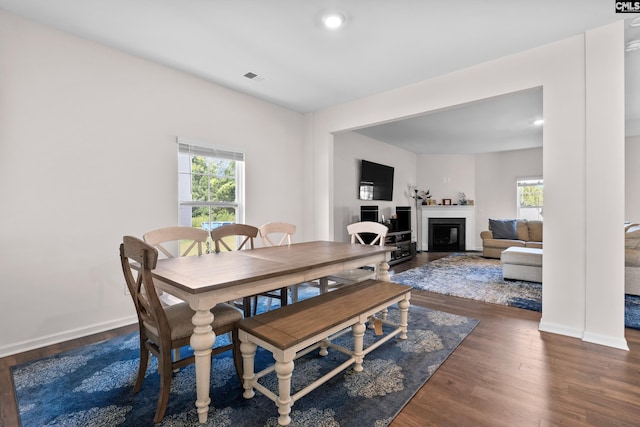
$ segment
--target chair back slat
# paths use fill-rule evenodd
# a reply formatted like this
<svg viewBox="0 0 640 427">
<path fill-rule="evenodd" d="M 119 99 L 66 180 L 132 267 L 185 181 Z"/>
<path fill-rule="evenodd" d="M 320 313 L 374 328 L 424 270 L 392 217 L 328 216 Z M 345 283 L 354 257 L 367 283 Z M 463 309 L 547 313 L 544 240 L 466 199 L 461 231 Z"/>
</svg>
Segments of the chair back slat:
<svg viewBox="0 0 640 427">
<path fill-rule="evenodd" d="M 257 236 L 259 231 L 257 227 L 245 224 L 228 224 L 212 229 L 210 233 L 216 254 L 224 250 L 229 251 L 247 249 L 254 249 L 254 240 Z M 230 246 L 228 241 L 224 240 L 228 237 L 243 238 L 235 247 Z"/>
<path fill-rule="evenodd" d="M 145 242 L 157 249 L 170 259 L 176 256 L 176 255 L 164 245 L 171 242 L 178 242 L 177 256 L 188 256 L 194 248 L 197 248 L 197 254 L 200 255 L 203 253 L 203 248 L 209 237 L 209 233 L 205 230 L 192 227 L 176 226 L 170 226 L 144 233 L 143 238 Z M 188 241 L 189 243 L 185 250 L 180 251 L 180 241 Z"/>
<path fill-rule="evenodd" d="M 388 228 L 384 225 L 376 222 L 368 221 L 364 221 L 351 224 L 347 226 L 347 231 L 351 238 L 351 243 L 355 243 L 364 244 L 384 246 L 387 233 L 388 233 Z M 368 237 L 365 241 L 363 237 L 363 233 L 369 236 L 374 235 L 374 238 L 370 240 Z M 366 240 L 370 241 L 367 244 Z"/>
<path fill-rule="evenodd" d="M 285 244 L 290 245 L 292 242 L 292 237 L 296 230 L 296 225 L 282 222 L 272 222 L 274 223 L 263 224 L 259 229 L 262 240 L 263 246 L 280 246 Z"/>
</svg>

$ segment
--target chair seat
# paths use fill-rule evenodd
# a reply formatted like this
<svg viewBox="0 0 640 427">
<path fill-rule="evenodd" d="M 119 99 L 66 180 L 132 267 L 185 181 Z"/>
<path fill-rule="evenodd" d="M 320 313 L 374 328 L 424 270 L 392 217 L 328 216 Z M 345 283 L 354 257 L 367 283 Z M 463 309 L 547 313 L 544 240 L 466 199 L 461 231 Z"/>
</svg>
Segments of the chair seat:
<svg viewBox="0 0 640 427">
<path fill-rule="evenodd" d="M 187 303 L 180 303 L 165 308 L 166 317 L 171 329 L 171 340 L 177 340 L 191 336 L 194 327 L 191 319 L 195 313 Z M 228 304 L 219 304 L 211 310 L 214 316 L 214 320 L 211 326 L 214 330 L 222 326 L 237 322 L 242 319 L 242 315 L 240 311 Z M 145 323 L 145 326 L 152 334 L 157 335 L 156 329 L 152 326 Z"/>
</svg>

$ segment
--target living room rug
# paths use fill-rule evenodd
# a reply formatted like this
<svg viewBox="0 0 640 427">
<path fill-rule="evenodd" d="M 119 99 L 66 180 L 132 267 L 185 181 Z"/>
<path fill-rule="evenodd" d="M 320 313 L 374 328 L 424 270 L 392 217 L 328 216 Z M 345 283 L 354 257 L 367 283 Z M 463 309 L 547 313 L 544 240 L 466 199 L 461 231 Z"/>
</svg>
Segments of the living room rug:
<svg viewBox="0 0 640 427">
<path fill-rule="evenodd" d="M 542 284 L 524 281 L 504 280 L 502 273 L 502 265 L 500 259 L 490 259 L 474 254 L 454 253 L 419 267 L 396 274 L 392 274 L 391 281 L 436 293 L 466 298 L 496 304 L 511 306 L 536 311 L 541 311 Z M 625 295 L 625 327 L 636 329 L 640 329 L 640 297 L 631 295 Z"/>
<path fill-rule="evenodd" d="M 137 395 L 132 394 L 139 359 L 138 334 L 134 333 L 11 368 L 22 426 L 152 426 L 159 388 L 156 358 L 152 357 L 142 389 Z M 356 374 L 350 367 L 296 402 L 292 409 L 292 426 L 386 426 L 474 328 L 479 322 L 468 318 L 415 306 L 411 306 L 409 316 L 409 336 L 407 340 L 392 339 L 367 355 L 364 361 L 364 371 Z M 231 356 L 229 352 L 214 357 L 210 389 L 212 398 L 207 426 L 277 426 L 277 408 L 273 402 L 258 392 L 254 398 L 247 400 L 242 397 L 243 390 L 236 376 Z M 189 426 L 198 425 L 195 407 L 195 368 L 191 364 L 174 375 L 166 417 L 158 426 Z M 331 350 L 328 356 L 322 357 L 313 352 L 296 361 L 292 384 L 294 390 L 329 371 L 347 357 L 341 353 Z M 271 354 L 259 348 L 256 358 L 256 370 L 274 362 Z M 265 377 L 262 382 L 273 390 L 277 390 L 277 380 L 273 373 L 271 378 Z M 365 345 L 371 345 L 378 338 L 369 329 L 365 335 Z M 391 320 L 399 321 L 398 307 L 391 307 L 388 314 Z M 351 333 L 340 338 L 342 345 L 350 346 Z"/>
</svg>

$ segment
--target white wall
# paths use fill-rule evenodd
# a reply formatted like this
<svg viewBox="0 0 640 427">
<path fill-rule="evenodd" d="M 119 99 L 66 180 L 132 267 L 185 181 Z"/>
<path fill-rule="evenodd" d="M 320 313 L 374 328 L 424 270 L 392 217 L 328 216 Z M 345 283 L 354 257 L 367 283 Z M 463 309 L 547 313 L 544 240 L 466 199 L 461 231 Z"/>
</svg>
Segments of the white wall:
<svg viewBox="0 0 640 427">
<path fill-rule="evenodd" d="M 308 167 L 311 150 L 303 144 L 305 123 L 302 115 L 149 62 L 44 27 L 0 11 L 0 196 L 3 201 L 0 224 L 0 283 L 2 294 L 0 356 L 132 322 L 134 314 L 131 298 L 124 294 L 124 283 L 118 257 L 118 246 L 124 233 L 140 236 L 149 229 L 177 224 L 177 150 L 175 138 L 180 136 L 246 152 L 247 223 L 258 224 L 279 219 L 297 224 L 300 241 L 312 236 Z"/>
<path fill-rule="evenodd" d="M 620 324 L 624 324 L 624 278 L 625 252 L 624 232 L 620 229 L 625 219 L 625 167 L 625 92 L 624 67 L 625 59 L 623 22 L 600 27 L 587 32 L 585 38 L 585 77 L 588 96 L 586 104 L 585 152 L 586 250 L 585 322 L 583 340 L 614 346 L 621 341 L 608 333 Z M 612 209 L 598 205 L 601 194 L 608 194 L 613 201 Z M 606 258 L 601 258 L 602 248 L 606 248 Z M 602 268 L 599 262 L 608 262 L 608 268 Z M 602 310 L 603 305 L 612 308 L 607 312 Z"/>
<path fill-rule="evenodd" d="M 520 150 L 495 153 L 480 154 L 476 156 L 476 173 L 475 177 L 476 189 L 476 247 L 482 247 L 480 232 L 488 229 L 488 219 L 515 218 L 517 214 L 517 201 L 516 182 L 517 178 L 532 177 L 543 177 L 543 148 L 534 148 L 534 149 Z"/>
<path fill-rule="evenodd" d="M 624 176 L 616 172 L 624 168 L 616 149 L 610 154 L 600 148 L 609 144 L 620 145 L 624 143 L 624 134 L 613 128 L 587 129 L 587 110 L 590 120 L 618 125 L 619 107 L 624 105 L 624 93 L 619 91 L 617 85 L 609 96 L 600 89 L 608 86 L 611 78 L 624 79 L 624 67 L 618 59 L 622 54 L 622 44 L 617 41 L 624 33 L 623 20 L 605 27 L 605 31 L 593 30 L 585 34 L 466 69 L 310 114 L 313 125 L 312 143 L 314 147 L 314 187 L 315 237 L 330 237 L 334 223 L 332 199 L 333 187 L 333 133 L 412 116 L 493 96 L 542 86 L 544 92 L 543 107 L 545 122 L 543 141 L 543 174 L 545 181 L 545 245 L 543 281 L 543 310 L 540 329 L 621 348 L 628 348 L 624 338 L 623 305 L 622 254 L 605 246 L 586 246 L 586 240 L 603 234 L 620 235 L 620 223 L 601 223 L 597 231 L 587 224 L 587 183 L 592 186 L 600 177 L 611 186 L 624 188 Z M 587 259 L 599 258 L 601 274 L 609 273 L 615 283 L 590 284 L 590 292 L 602 296 L 605 288 L 614 290 L 599 301 L 598 312 L 610 315 L 614 323 L 595 315 L 593 323 L 585 324 L 595 307 L 586 305 L 587 279 Z M 601 151 L 604 168 L 587 167 L 587 152 Z M 613 218 L 624 215 L 624 202 L 621 196 L 607 206 Z M 614 52 L 615 62 L 601 61 L 600 70 L 594 66 L 602 52 L 602 45 Z M 566 209 L 566 195 L 574 196 L 572 209 Z M 597 330 L 597 334 L 590 334 L 586 327 Z"/>
<path fill-rule="evenodd" d="M 424 191 L 429 190 L 433 199 L 442 204 L 442 199 L 451 199 L 453 203 L 458 203 L 460 198 L 459 193 L 464 192 L 467 198 L 475 200 L 475 155 L 453 155 L 435 154 L 425 155 L 423 154 L 418 156 L 417 179 L 418 187 Z"/>
<path fill-rule="evenodd" d="M 335 225 L 332 239 L 339 241 L 350 241 L 346 229 L 347 225 L 360 220 L 360 205 L 379 205 L 379 214 L 387 218 L 394 213 L 397 206 L 414 206 L 414 201 L 409 196 L 408 191 L 416 185 L 416 154 L 405 150 L 353 132 L 346 132 L 335 136 L 334 155 L 334 211 Z M 393 201 L 363 201 L 358 199 L 360 162 L 362 159 L 394 167 Z M 412 207 L 412 223 L 416 219 Z"/>
</svg>

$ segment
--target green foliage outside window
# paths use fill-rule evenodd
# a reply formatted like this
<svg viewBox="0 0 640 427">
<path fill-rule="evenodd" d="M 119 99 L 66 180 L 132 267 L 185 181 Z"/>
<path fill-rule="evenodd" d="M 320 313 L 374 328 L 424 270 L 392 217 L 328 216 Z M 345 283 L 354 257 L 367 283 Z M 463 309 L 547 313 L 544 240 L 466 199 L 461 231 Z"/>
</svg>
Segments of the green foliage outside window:
<svg viewBox="0 0 640 427">
<path fill-rule="evenodd" d="M 520 207 L 543 207 L 543 189 L 542 185 L 529 185 L 520 187 Z"/>
<path fill-rule="evenodd" d="M 217 202 L 236 202 L 236 162 L 232 160 L 220 159 L 201 156 L 192 156 L 191 163 L 191 187 L 192 199 L 196 201 Z M 192 208 L 192 226 L 200 228 L 202 222 L 212 222 L 216 221 L 227 222 L 235 222 L 235 210 L 227 208 L 218 208 L 206 206 Z"/>
</svg>

